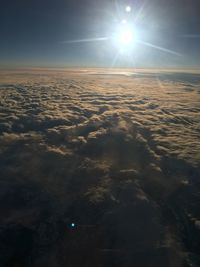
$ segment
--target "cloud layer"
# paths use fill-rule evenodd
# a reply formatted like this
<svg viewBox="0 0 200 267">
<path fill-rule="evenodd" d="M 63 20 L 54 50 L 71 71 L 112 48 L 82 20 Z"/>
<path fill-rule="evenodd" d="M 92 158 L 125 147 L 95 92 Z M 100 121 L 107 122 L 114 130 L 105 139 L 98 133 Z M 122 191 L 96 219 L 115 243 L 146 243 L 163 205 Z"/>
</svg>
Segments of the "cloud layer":
<svg viewBox="0 0 200 267">
<path fill-rule="evenodd" d="M 12 262 L 16 262 L 17 266 L 89 266 L 134 266 L 147 266 L 151 262 L 153 266 L 188 266 L 189 262 L 195 262 L 198 256 L 200 215 L 197 208 L 199 199 L 200 153 L 200 79 L 198 73 L 146 72 L 119 71 L 94 70 L 42 71 L 37 70 L 26 72 L 18 71 L 11 73 L 1 72 L 0 77 L 0 166 L 1 170 L 0 209 L 3 215 L 0 221 L 0 245 L 3 252 L 0 256 L 4 266 L 14 266 Z M 69 226 L 73 221 L 77 225 L 74 230 Z M 26 240 L 27 246 L 24 246 L 22 240 Z M 192 239 L 187 230 L 193 234 Z"/>
</svg>

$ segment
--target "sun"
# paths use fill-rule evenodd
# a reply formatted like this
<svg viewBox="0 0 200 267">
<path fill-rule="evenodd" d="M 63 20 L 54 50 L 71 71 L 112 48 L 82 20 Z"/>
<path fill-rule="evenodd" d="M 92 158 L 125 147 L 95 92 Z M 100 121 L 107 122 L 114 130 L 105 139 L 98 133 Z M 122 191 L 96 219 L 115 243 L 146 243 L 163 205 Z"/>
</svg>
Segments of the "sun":
<svg viewBox="0 0 200 267">
<path fill-rule="evenodd" d="M 123 30 L 121 33 L 120 31 L 119 37 L 119 41 L 121 45 L 128 45 L 132 43 L 134 39 L 133 37 L 133 33 L 130 29 L 127 29 Z"/>
<path fill-rule="evenodd" d="M 117 29 L 116 33 L 116 37 L 115 41 L 117 45 L 121 48 L 127 49 L 129 47 L 133 46 L 135 41 L 135 35 L 133 25 L 121 24 L 119 28 Z"/>
<path fill-rule="evenodd" d="M 131 25 L 124 24 L 120 24 L 119 27 L 117 27 L 115 32 L 113 36 L 113 40 L 115 45 L 120 52 L 120 54 L 122 50 L 124 52 L 121 54 L 126 54 L 130 52 L 135 46 L 136 41 L 136 37 L 135 28 Z"/>
</svg>

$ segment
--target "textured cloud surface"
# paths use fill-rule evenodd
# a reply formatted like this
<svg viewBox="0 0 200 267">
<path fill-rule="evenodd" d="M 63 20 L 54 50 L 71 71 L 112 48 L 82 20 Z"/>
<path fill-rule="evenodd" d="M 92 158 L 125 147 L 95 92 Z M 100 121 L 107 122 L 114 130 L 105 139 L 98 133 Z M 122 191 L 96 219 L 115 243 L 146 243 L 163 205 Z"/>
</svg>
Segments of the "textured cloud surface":
<svg viewBox="0 0 200 267">
<path fill-rule="evenodd" d="M 0 213 L 0 260 L 3 266 L 107 266 L 194 266 L 199 266 L 200 258 L 198 250 L 200 243 L 199 181 L 200 177 L 200 74 L 188 72 L 172 72 L 162 71 L 158 72 L 122 70 L 110 71 L 103 69 L 61 71 L 45 70 L 0 72 Z M 75 223 L 75 228 L 71 228 L 71 223 Z"/>
</svg>

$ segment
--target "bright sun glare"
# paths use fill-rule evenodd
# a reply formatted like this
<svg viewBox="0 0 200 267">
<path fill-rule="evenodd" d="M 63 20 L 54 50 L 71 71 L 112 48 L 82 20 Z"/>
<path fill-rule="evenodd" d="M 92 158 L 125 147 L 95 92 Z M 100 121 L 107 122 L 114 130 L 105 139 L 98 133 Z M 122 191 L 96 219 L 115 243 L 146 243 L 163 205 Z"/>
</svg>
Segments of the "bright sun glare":
<svg viewBox="0 0 200 267">
<path fill-rule="evenodd" d="M 125 18 L 122 19 L 120 24 L 117 30 L 116 35 L 117 38 L 115 39 L 116 43 L 119 47 L 120 51 L 124 51 L 128 49 L 129 50 L 134 43 L 135 42 L 135 38 L 133 30 L 133 25 L 128 23 L 130 22 Z M 126 6 L 125 9 L 126 12 L 131 12 L 131 8 L 130 6 Z"/>
<path fill-rule="evenodd" d="M 91 38 L 80 39 L 76 40 L 72 40 L 64 41 L 63 43 L 69 44 L 82 43 L 93 42 L 106 41 L 111 40 L 112 44 L 113 45 L 117 48 L 119 53 L 123 55 L 128 55 L 132 53 L 135 48 L 137 49 L 137 45 L 138 43 L 149 47 L 155 49 L 159 50 L 163 52 L 171 54 L 177 56 L 183 56 L 175 51 L 146 42 L 142 41 L 140 36 L 144 34 L 140 32 L 140 28 L 137 28 L 137 24 L 133 23 L 133 19 L 132 14 L 134 10 L 133 10 L 131 6 L 128 5 L 124 7 L 124 12 L 122 12 L 124 17 L 120 17 L 117 21 L 117 26 L 115 23 L 115 31 L 111 31 L 110 35 L 101 37 Z"/>
<path fill-rule="evenodd" d="M 129 29 L 127 29 L 123 31 L 119 34 L 119 41 L 121 45 L 128 45 L 132 43 L 133 41 L 133 32 Z"/>
<path fill-rule="evenodd" d="M 124 52 L 129 53 L 129 51 L 133 48 L 136 41 L 135 36 L 135 32 L 132 25 L 122 24 L 124 25 L 120 25 L 119 28 L 117 28 L 115 36 L 115 43 L 119 50 L 119 51 L 123 51 L 123 53 L 124 55 Z"/>
</svg>

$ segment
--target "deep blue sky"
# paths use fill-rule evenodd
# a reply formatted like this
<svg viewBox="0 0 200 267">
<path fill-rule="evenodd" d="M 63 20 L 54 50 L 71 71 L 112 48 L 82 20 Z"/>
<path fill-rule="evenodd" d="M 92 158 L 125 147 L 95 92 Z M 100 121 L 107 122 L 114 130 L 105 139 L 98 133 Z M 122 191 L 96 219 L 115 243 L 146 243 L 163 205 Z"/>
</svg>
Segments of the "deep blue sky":
<svg viewBox="0 0 200 267">
<path fill-rule="evenodd" d="M 124 7 L 127 4 L 131 4 L 133 11 L 129 18 L 131 24 L 140 12 L 135 26 L 142 35 L 143 41 L 178 52 L 182 56 L 178 56 L 149 47 L 138 44 L 129 55 L 120 55 L 116 62 L 116 66 L 136 66 L 140 67 L 157 66 L 179 66 L 181 67 L 200 66 L 200 0 L 118 0 L 47 0 L 2 0 L 0 7 L 0 66 L 49 66 L 53 67 L 60 66 L 111 66 L 118 51 L 111 41 L 106 41 L 87 43 L 64 43 L 64 41 L 88 38 L 110 36 L 114 30 L 118 22 L 125 16 Z"/>
</svg>

